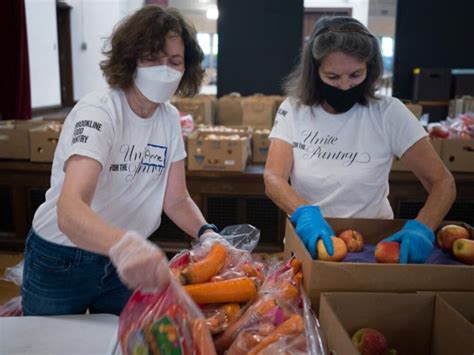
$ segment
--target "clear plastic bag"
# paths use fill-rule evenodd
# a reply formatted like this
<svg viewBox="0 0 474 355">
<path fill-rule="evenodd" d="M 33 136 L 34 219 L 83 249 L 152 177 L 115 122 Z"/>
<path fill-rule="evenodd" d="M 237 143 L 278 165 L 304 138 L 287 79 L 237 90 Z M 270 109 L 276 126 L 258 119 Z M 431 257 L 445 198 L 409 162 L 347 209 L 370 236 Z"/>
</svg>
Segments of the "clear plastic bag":
<svg viewBox="0 0 474 355">
<path fill-rule="evenodd" d="M 240 318 L 234 322 L 215 340 L 216 350 L 227 355 L 278 354 L 312 354 L 317 355 L 326 353 L 321 333 L 317 319 L 311 309 L 309 301 L 301 287 L 302 275 L 300 271 L 301 264 L 295 258 L 274 268 L 260 289 L 257 297 L 247 307 Z"/>
<path fill-rule="evenodd" d="M 254 250 L 258 243 L 260 236 L 260 230 L 253 226 L 249 224 L 241 224 L 239 225 L 233 225 L 225 227 L 220 233 L 230 244 L 236 248 L 250 252 Z"/>
<path fill-rule="evenodd" d="M 5 270 L 4 275 L 0 277 L 0 281 L 1 280 L 12 282 L 16 284 L 17 286 L 21 287 L 23 278 L 23 276 L 24 260 L 21 260 L 19 263 L 11 267 L 7 267 Z"/>
<path fill-rule="evenodd" d="M 122 354 L 126 355 L 163 353 L 164 354 L 203 355 L 215 355 L 214 345 L 203 315 L 199 309 L 174 279 L 168 285 L 161 292 L 145 293 L 139 290 L 134 292 L 120 316 L 119 329 L 119 337 Z"/>
<path fill-rule="evenodd" d="M 0 305 L 0 317 L 23 316 L 22 305 L 22 297 L 18 296 L 11 299 L 2 305 Z M 23 278 L 24 259 L 17 264 L 11 267 L 7 267 L 5 270 L 4 275 L 0 277 L 0 280 L 2 280 L 14 283 L 19 287 L 21 287 Z"/>
</svg>

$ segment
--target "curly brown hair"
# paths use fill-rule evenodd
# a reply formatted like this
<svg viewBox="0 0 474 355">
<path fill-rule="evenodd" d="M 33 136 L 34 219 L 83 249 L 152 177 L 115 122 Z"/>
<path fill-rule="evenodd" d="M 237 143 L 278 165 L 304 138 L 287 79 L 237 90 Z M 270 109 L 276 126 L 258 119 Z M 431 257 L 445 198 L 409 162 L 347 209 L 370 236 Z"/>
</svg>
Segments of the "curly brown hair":
<svg viewBox="0 0 474 355">
<path fill-rule="evenodd" d="M 316 22 L 309 40 L 304 46 L 299 63 L 295 69 L 286 79 L 284 84 L 285 94 L 297 98 L 302 104 L 310 106 L 322 103 L 319 85 L 319 67 L 323 58 L 334 51 L 339 51 L 359 59 L 367 63 L 367 76 L 365 80 L 365 89 L 364 94 L 358 102 L 363 105 L 367 105 L 370 99 L 378 99 L 375 93 L 383 70 L 383 62 L 378 41 L 361 22 L 349 17 L 323 17 Z"/>
<path fill-rule="evenodd" d="M 204 70 L 201 65 L 204 55 L 197 41 L 195 27 L 181 15 L 179 11 L 173 8 L 164 9 L 156 5 L 149 5 L 142 8 L 132 15 L 126 18 L 116 26 L 107 43 L 109 49 L 104 49 L 105 60 L 100 63 L 100 67 L 106 80 L 110 87 L 117 89 L 125 90 L 131 87 L 136 69 L 138 59 L 153 56 L 164 48 L 166 41 L 166 35 L 170 32 L 176 33 L 182 37 L 185 49 L 184 55 L 185 71 L 178 87 L 176 94 L 182 96 L 192 96 L 198 93 L 204 74 Z"/>
</svg>

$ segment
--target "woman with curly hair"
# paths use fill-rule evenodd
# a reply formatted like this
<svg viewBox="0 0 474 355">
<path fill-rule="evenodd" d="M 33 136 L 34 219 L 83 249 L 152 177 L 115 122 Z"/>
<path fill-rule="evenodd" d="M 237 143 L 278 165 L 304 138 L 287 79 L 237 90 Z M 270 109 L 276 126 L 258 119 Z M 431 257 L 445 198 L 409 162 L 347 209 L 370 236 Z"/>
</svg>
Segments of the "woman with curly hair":
<svg viewBox="0 0 474 355">
<path fill-rule="evenodd" d="M 197 42 L 194 28 L 175 9 L 163 9 L 157 6 L 146 6 L 119 24 L 114 31 L 101 68 L 109 86 L 107 90 L 92 93 L 82 98 L 66 118 L 53 161 L 51 186 L 46 195 L 46 200 L 36 211 L 26 244 L 22 304 L 25 315 L 77 314 L 86 312 L 119 314 L 134 288 L 158 288 L 168 281 L 169 271 L 165 253 L 147 239 L 160 225 L 162 211 L 190 236 L 215 235 L 216 227 L 207 223 L 200 211 L 189 195 L 185 180 L 184 159 L 186 155 L 180 129 L 179 112 L 168 102 L 174 94 L 192 96 L 198 92 L 203 76 L 201 65 L 203 54 Z"/>
</svg>

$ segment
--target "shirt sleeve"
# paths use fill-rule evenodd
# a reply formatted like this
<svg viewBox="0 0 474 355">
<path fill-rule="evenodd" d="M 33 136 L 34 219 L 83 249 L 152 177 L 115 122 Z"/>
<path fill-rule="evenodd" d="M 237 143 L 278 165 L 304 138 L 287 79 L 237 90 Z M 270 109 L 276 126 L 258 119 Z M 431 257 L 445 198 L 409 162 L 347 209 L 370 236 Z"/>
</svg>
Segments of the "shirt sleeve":
<svg viewBox="0 0 474 355">
<path fill-rule="evenodd" d="M 424 137 L 428 136 L 427 132 L 419 121 L 400 100 L 394 99 L 388 107 L 385 113 L 385 118 L 387 122 L 389 140 L 392 154 L 400 158 L 410 147 Z"/>
<path fill-rule="evenodd" d="M 171 122 L 172 142 L 171 140 L 172 153 L 171 162 L 175 162 L 183 159 L 187 156 L 185 148 L 181 129 L 180 116 L 178 110 L 174 106 L 170 105 L 171 109 Z"/>
<path fill-rule="evenodd" d="M 104 167 L 113 144 L 114 136 L 114 129 L 110 115 L 102 108 L 88 105 L 80 108 L 76 111 L 71 124 L 66 132 L 66 154 L 63 169 L 65 169 L 68 159 L 74 155 L 79 155 L 91 158 L 99 162 Z"/>
<path fill-rule="evenodd" d="M 280 105 L 277 111 L 274 122 L 272 130 L 269 136 L 270 139 L 276 138 L 281 139 L 287 142 L 292 145 L 294 140 L 292 127 L 291 120 L 293 120 L 293 109 L 291 104 L 288 98 Z"/>
</svg>

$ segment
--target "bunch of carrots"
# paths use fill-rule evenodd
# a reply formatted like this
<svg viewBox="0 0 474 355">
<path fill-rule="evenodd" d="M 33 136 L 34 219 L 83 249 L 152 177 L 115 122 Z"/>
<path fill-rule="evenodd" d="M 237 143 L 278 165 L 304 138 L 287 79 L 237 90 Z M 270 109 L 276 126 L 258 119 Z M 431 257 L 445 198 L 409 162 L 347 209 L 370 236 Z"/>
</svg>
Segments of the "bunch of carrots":
<svg viewBox="0 0 474 355">
<path fill-rule="evenodd" d="M 293 258 L 268 275 L 261 263 L 255 262 L 248 258 L 242 263 L 235 262 L 235 248 L 218 243 L 214 243 L 207 253 L 194 261 L 192 254 L 188 252 L 171 261 L 172 272 L 189 295 L 200 307 L 206 319 L 206 324 L 213 335 L 217 352 L 222 353 L 226 351 L 228 355 L 259 354 L 268 350 L 283 338 L 300 339 L 300 347 L 304 352 L 304 319 L 302 315 L 300 287 L 302 281 L 301 262 Z"/>
</svg>

